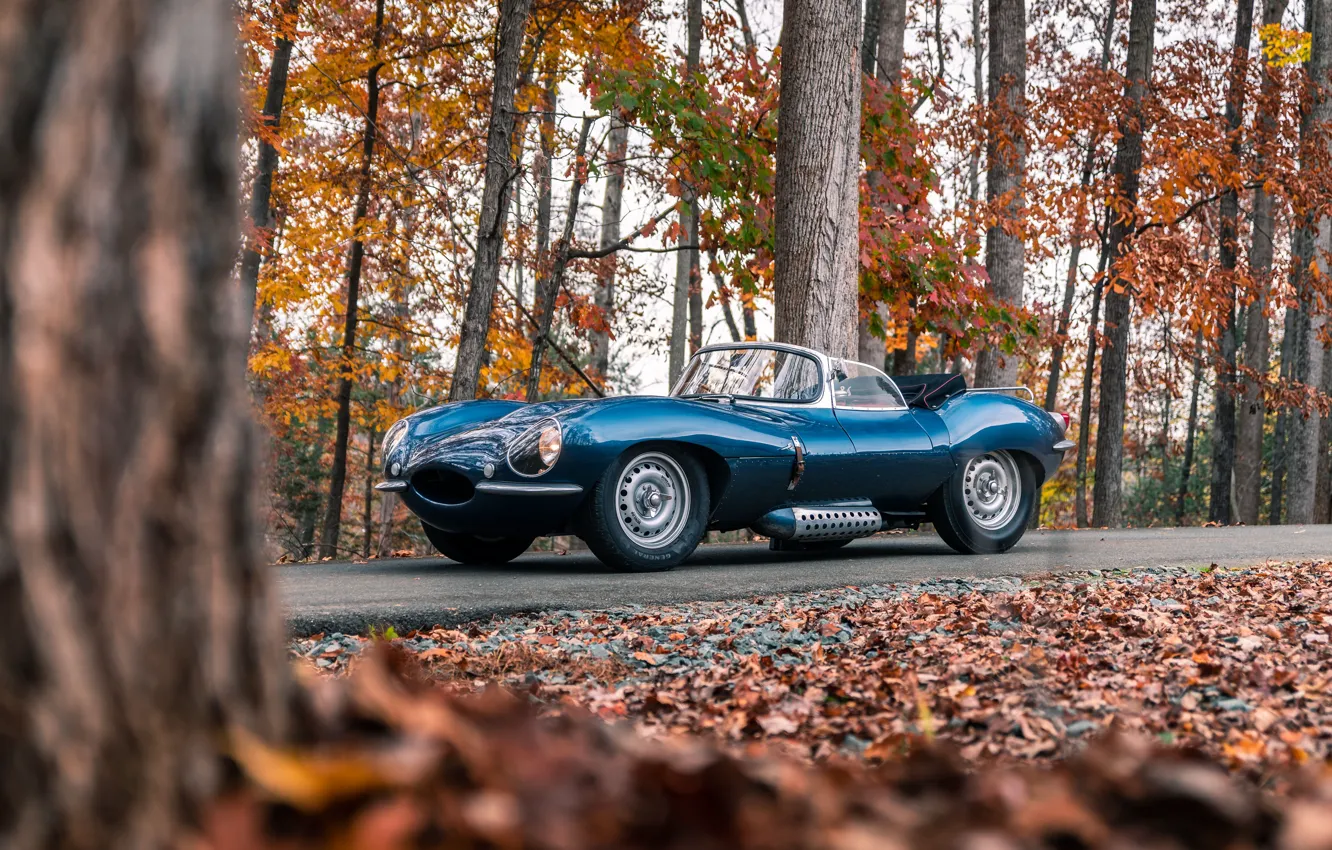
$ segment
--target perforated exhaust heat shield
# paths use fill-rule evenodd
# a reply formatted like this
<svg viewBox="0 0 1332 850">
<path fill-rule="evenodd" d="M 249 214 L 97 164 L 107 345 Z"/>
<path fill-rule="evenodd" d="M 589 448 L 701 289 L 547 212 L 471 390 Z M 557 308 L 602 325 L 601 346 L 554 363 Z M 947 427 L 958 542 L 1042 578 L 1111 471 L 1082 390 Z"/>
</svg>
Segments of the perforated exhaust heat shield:
<svg viewBox="0 0 1332 850">
<path fill-rule="evenodd" d="M 874 534 L 883 527 L 882 515 L 868 501 L 835 503 L 820 505 L 805 505 L 782 508 L 770 512 L 759 519 L 752 527 L 757 533 L 780 540 L 801 542 L 849 540 Z"/>
</svg>

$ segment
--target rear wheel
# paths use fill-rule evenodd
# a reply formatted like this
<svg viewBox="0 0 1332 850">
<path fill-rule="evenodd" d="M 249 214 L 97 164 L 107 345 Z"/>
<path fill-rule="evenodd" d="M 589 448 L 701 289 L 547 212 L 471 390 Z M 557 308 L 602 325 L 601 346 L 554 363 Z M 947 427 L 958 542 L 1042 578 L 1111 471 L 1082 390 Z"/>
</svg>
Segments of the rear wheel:
<svg viewBox="0 0 1332 850">
<path fill-rule="evenodd" d="M 513 537 L 487 537 L 443 531 L 423 522 L 422 527 L 431 544 L 444 556 L 459 563 L 471 565 L 497 565 L 507 563 L 525 552 L 536 538 L 527 536 Z"/>
<path fill-rule="evenodd" d="M 932 499 L 929 506 L 930 518 L 940 536 L 950 547 L 963 554 L 997 553 L 1007 551 L 1023 536 L 1035 506 L 1036 482 L 1031 467 L 1009 452 L 1000 450 L 974 457 L 954 473 Z"/>
<path fill-rule="evenodd" d="M 674 447 L 639 447 L 625 454 L 605 471 L 584 506 L 581 535 L 600 560 L 613 569 L 636 572 L 668 570 L 685 560 L 694 550 L 704 535 L 710 502 L 706 475 L 700 463 L 689 454 Z"/>
</svg>

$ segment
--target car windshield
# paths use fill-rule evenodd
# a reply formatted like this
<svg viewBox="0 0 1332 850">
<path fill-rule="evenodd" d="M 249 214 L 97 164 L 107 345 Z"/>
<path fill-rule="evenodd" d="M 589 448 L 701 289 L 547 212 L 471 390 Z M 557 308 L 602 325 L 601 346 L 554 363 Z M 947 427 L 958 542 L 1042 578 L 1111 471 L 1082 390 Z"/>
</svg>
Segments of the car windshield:
<svg viewBox="0 0 1332 850">
<path fill-rule="evenodd" d="M 741 346 L 700 352 L 694 356 L 672 393 L 676 397 L 695 397 L 713 395 L 724 395 L 742 398 L 784 402 L 810 402 L 819 399 L 821 387 L 818 362 L 808 355 L 779 349 Z"/>
</svg>

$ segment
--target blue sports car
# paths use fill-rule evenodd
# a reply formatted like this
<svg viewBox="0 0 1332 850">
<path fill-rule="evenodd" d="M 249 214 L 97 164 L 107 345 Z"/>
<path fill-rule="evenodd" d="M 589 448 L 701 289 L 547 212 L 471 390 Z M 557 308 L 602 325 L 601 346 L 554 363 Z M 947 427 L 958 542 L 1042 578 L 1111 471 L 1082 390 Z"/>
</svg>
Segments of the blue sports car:
<svg viewBox="0 0 1332 850">
<path fill-rule="evenodd" d="M 1003 552 L 1020 540 L 1037 503 L 1038 489 L 1073 444 L 1064 437 L 1068 419 L 1002 392 L 969 390 L 959 374 L 891 378 L 874 367 L 786 344 L 747 343 L 706 347 L 695 354 L 669 397 L 626 397 L 527 404 L 497 399 L 452 403 L 413 414 L 392 426 L 383 441 L 384 479 L 378 489 L 398 492 L 441 554 L 467 564 L 508 562 L 542 535 L 575 534 L 609 567 L 629 571 L 665 571 L 687 559 L 708 530 L 753 529 L 779 550 L 832 549 L 880 530 L 931 523 L 950 546 L 962 553 Z"/>
</svg>

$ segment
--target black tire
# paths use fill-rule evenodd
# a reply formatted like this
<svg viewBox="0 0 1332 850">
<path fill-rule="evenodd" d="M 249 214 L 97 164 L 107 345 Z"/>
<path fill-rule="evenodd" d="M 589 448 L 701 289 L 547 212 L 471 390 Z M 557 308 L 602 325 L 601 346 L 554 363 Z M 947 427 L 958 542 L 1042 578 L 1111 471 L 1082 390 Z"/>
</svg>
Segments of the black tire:
<svg viewBox="0 0 1332 850">
<path fill-rule="evenodd" d="M 1013 547 L 1024 534 L 1036 505 L 1037 483 L 1030 463 L 1008 451 L 994 451 L 970 459 L 959 468 L 932 497 L 928 506 L 930 519 L 939 535 L 950 547 L 962 554 L 986 554 L 1001 553 Z M 999 492 L 988 493 L 991 486 L 1001 489 L 1008 487 L 1007 478 L 1017 482 L 1017 498 L 1007 497 L 1009 502 L 1015 501 L 1010 510 L 1007 502 L 999 509 Z M 983 487 L 994 501 L 987 503 L 978 495 Z M 1001 468 L 1004 479 L 1000 481 L 995 474 Z M 985 479 L 986 471 L 993 476 Z"/>
<path fill-rule="evenodd" d="M 525 552 L 533 543 L 535 537 L 503 537 L 493 538 L 443 531 L 423 522 L 422 527 L 431 544 L 448 559 L 467 565 L 501 565 L 509 562 Z"/>
<path fill-rule="evenodd" d="M 708 482 L 703 466 L 695 457 L 677 447 L 645 445 L 631 449 L 608 467 L 583 505 L 579 534 L 598 558 L 611 569 L 628 572 L 648 572 L 670 570 L 691 555 L 705 534 L 710 505 Z M 646 503 L 654 491 L 659 496 L 655 507 Z"/>
</svg>

